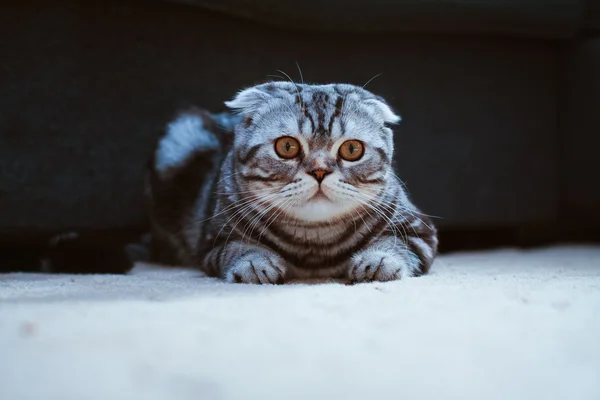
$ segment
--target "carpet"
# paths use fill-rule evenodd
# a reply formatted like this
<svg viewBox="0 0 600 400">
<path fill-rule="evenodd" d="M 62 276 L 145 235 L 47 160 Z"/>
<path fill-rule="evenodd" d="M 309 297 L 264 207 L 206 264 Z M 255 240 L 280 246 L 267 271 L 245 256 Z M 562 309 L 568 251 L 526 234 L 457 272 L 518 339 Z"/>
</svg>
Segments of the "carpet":
<svg viewBox="0 0 600 400">
<path fill-rule="evenodd" d="M 348 285 L 333 282 L 314 284 L 299 282 L 278 286 L 235 285 L 204 277 L 196 271 L 139 265 L 126 276 L 18 274 L 0 274 L 0 400 L 170 399 L 216 400 L 227 399 L 546 399 L 600 399 L 600 247 L 569 247 L 565 246 L 524 251 L 511 249 L 440 256 L 430 275 L 395 282 Z"/>
</svg>

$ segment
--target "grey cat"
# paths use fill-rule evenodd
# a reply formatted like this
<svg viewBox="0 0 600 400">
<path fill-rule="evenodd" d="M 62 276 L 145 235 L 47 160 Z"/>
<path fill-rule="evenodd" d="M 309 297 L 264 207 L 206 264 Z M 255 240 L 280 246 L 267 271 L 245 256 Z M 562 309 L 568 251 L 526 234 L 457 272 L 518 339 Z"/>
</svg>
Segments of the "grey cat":
<svg viewBox="0 0 600 400">
<path fill-rule="evenodd" d="M 292 278 L 342 278 L 357 282 L 394 280 L 427 273 L 437 253 L 437 234 L 432 222 L 411 203 L 400 180 L 392 173 L 393 133 L 389 126 L 400 120 L 383 99 L 360 87 L 347 84 L 312 85 L 287 82 L 270 82 L 245 89 L 225 104 L 237 113 L 213 115 L 201 110 L 182 113 L 169 124 L 164 135 L 159 141 L 150 165 L 147 186 L 152 233 L 154 260 L 162 263 L 197 266 L 211 276 L 221 277 L 229 282 L 258 283 L 281 283 Z"/>
</svg>

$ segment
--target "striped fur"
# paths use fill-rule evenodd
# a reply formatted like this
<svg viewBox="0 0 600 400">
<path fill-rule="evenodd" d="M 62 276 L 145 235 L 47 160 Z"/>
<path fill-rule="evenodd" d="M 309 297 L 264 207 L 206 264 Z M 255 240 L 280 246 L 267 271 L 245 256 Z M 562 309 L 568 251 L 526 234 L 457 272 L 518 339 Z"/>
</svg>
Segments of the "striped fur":
<svg viewBox="0 0 600 400">
<path fill-rule="evenodd" d="M 437 253 L 437 237 L 432 222 L 411 203 L 401 183 L 392 172 L 393 134 L 389 126 L 400 119 L 381 98 L 359 87 L 344 84 L 328 85 L 310 85 L 285 82 L 272 82 L 242 90 L 232 101 L 225 103 L 237 113 L 214 115 L 201 111 L 184 113 L 172 122 L 157 147 L 150 169 L 148 191 L 156 260 L 164 263 L 200 266 L 209 275 L 221 277 L 231 282 L 262 283 L 280 283 L 291 278 L 325 277 L 350 279 L 354 281 L 387 281 L 427 273 Z M 301 151 L 296 158 L 284 159 L 276 154 L 274 142 L 283 135 L 293 137 L 300 143 Z M 358 140 L 364 144 L 365 154 L 356 161 L 345 161 L 337 153 L 346 140 Z M 327 172 L 321 183 L 313 175 L 315 170 Z"/>
</svg>

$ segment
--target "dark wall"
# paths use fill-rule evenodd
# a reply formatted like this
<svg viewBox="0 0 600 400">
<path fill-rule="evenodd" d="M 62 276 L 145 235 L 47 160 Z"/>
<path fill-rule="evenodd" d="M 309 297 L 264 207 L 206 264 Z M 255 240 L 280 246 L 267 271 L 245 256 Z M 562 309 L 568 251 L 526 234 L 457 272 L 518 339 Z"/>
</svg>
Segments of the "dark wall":
<svg viewBox="0 0 600 400">
<path fill-rule="evenodd" d="M 179 108 L 194 104 L 218 111 L 238 89 L 265 80 L 281 68 L 297 79 L 295 61 L 299 62 L 307 82 L 344 81 L 361 85 L 378 73 L 383 73 L 367 87 L 387 98 L 404 119 L 397 132 L 397 165 L 416 201 L 426 212 L 443 217 L 437 224 L 451 228 L 511 226 L 555 219 L 557 212 L 557 120 L 559 96 L 560 46 L 553 41 L 527 39 L 421 34 L 338 34 L 310 33 L 264 26 L 185 5 L 146 1 L 143 7 L 129 2 L 105 2 L 101 5 L 85 6 L 76 1 L 42 2 L 5 2 L 0 13 L 0 223 L 0 233 L 55 230 L 85 227 L 101 228 L 141 226 L 144 222 L 141 196 L 143 167 L 158 131 Z"/>
<path fill-rule="evenodd" d="M 564 229 L 568 230 L 570 236 L 584 238 L 589 236 L 591 231 L 598 237 L 600 221 L 600 151 L 600 35 L 579 40 L 575 43 L 569 43 L 565 53 L 565 88 L 563 102 L 561 124 L 561 160 L 562 165 L 560 194 L 561 204 L 561 218 L 564 223 Z"/>
</svg>

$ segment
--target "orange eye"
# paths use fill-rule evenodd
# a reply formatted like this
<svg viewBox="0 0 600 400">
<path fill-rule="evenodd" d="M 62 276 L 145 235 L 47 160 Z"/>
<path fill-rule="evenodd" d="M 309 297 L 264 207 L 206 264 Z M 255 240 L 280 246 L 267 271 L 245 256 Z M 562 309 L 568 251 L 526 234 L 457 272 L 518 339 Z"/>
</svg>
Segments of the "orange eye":
<svg viewBox="0 0 600 400">
<path fill-rule="evenodd" d="M 348 140 L 341 145 L 339 149 L 339 156 L 343 159 L 349 161 L 357 161 L 363 156 L 364 152 L 364 146 L 361 141 L 355 140 Z"/>
<path fill-rule="evenodd" d="M 300 146 L 299 141 L 291 137 L 281 137 L 275 141 L 275 150 L 278 155 L 282 158 L 287 159 L 295 158 L 299 154 L 300 150 Z"/>
</svg>

